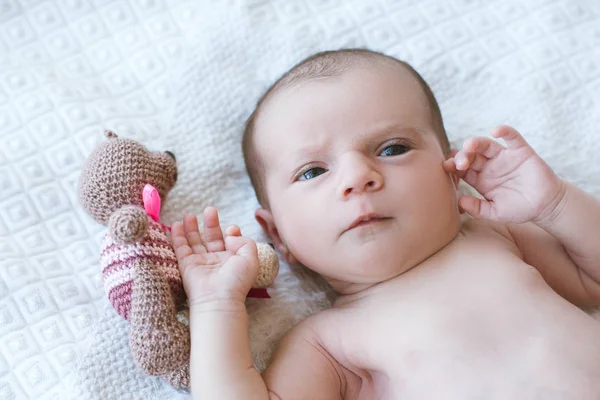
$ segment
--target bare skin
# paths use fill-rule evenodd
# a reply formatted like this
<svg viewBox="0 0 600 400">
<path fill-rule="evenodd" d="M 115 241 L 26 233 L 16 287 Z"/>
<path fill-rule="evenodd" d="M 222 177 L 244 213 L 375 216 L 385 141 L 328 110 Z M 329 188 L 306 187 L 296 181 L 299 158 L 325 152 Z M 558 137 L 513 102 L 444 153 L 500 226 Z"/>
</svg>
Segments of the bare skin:
<svg viewBox="0 0 600 400">
<path fill-rule="evenodd" d="M 334 307 L 303 322 L 295 334 L 326 354 L 331 363 L 331 379 L 338 381 L 339 395 L 331 397 L 315 395 L 309 398 L 381 399 L 600 399 L 598 376 L 600 365 L 600 324 L 585 313 L 555 293 L 545 282 L 537 270 L 523 262 L 519 249 L 503 229 L 486 222 L 473 220 L 464 224 L 458 236 L 445 248 L 405 274 L 354 295 L 341 297 Z M 276 374 L 293 368 L 293 356 L 298 357 L 296 346 L 286 341 L 278 357 L 263 376 L 269 388 L 283 399 L 297 398 Z"/>
<path fill-rule="evenodd" d="M 204 212 L 205 245 L 200 239 L 195 215 L 173 225 L 173 240 L 190 306 L 192 394 L 198 399 L 592 399 L 600 399 L 600 324 L 576 306 L 600 306 L 600 201 L 559 178 L 515 129 L 503 125 L 491 133 L 505 142 L 505 146 L 485 137 L 472 138 L 448 155 L 443 152 L 432 127 L 431 115 L 422 91 L 413 76 L 393 65 L 361 66 L 335 77 L 304 83 L 279 93 L 267 103 L 257 124 L 256 145 L 265 164 L 269 209 L 258 209 L 255 216 L 288 263 L 299 262 L 322 275 L 341 294 L 334 307 L 304 320 L 283 338 L 268 369 L 261 376 L 253 367 L 244 299 L 257 274 L 258 263 L 255 244 L 234 226 L 222 233 L 214 207 Z M 457 188 L 459 178 L 473 186 L 484 197 L 460 196 Z M 477 218 L 461 224 L 460 212 Z"/>
</svg>

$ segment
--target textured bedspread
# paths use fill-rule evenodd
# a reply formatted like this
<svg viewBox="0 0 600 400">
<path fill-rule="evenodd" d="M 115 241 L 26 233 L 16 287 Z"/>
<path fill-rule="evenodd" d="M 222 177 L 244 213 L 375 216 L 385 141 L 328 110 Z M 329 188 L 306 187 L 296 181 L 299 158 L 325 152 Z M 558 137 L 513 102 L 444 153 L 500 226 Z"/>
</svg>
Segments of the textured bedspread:
<svg viewBox="0 0 600 400">
<path fill-rule="evenodd" d="M 99 242 L 104 230 L 78 208 L 75 185 L 83 161 L 106 128 L 139 140 L 151 149 L 172 151 L 177 156 L 180 178 L 164 209 L 163 218 L 168 224 L 189 212 L 200 213 L 208 204 L 220 208 L 222 224 L 237 223 L 245 235 L 266 241 L 252 215 L 257 204 L 243 167 L 239 142 L 242 125 L 261 93 L 291 65 L 315 51 L 345 47 L 370 47 L 406 60 L 422 73 L 438 97 L 450 138 L 457 143 L 472 135 L 486 135 L 499 123 L 513 124 L 560 175 L 600 197 L 600 7 L 597 1 L 510 0 L 498 1 L 311 0 L 283 1 L 66 0 L 36 1 L 0 1 L 0 399 L 182 399 L 190 396 L 136 370 L 129 355 L 126 323 L 113 311 L 103 293 L 99 263 Z M 284 263 L 269 300 L 252 299 L 248 302 L 253 350 L 257 367 L 263 369 L 278 338 L 299 320 L 327 306 L 331 298 L 319 280 Z"/>
</svg>

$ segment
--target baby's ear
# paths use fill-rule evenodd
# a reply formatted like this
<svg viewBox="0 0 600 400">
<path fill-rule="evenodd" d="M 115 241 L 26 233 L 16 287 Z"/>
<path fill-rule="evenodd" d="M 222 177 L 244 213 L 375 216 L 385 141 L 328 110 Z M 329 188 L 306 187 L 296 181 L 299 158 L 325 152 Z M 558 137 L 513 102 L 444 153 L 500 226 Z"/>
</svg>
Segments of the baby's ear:
<svg viewBox="0 0 600 400">
<path fill-rule="evenodd" d="M 280 236 L 277 228 L 274 222 L 274 219 L 271 212 L 263 208 L 258 208 L 255 213 L 255 217 L 258 223 L 260 224 L 264 231 L 271 239 L 275 248 L 279 251 L 285 260 L 289 265 L 293 265 L 297 263 L 297 261 L 291 253 L 283 242 Z"/>
<path fill-rule="evenodd" d="M 449 151 L 448 156 L 445 158 L 448 159 L 453 158 L 457 154 L 459 150 L 455 148 L 451 148 Z M 453 174 L 451 174 L 451 177 L 454 183 L 456 190 L 458 190 L 459 186 L 458 187 L 460 179 L 457 175 Z"/>
</svg>

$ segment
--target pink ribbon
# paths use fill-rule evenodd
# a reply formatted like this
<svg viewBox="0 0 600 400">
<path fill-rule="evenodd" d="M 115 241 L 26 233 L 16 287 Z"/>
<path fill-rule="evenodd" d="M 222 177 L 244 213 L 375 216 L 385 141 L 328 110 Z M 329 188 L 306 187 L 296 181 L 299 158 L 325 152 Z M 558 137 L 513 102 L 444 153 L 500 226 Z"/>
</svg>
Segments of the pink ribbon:
<svg viewBox="0 0 600 400">
<path fill-rule="evenodd" d="M 143 199 L 144 207 L 149 216 L 155 221 L 159 223 L 165 230 L 171 231 L 171 227 L 166 225 L 161 222 L 159 217 L 161 208 L 161 202 L 160 195 L 157 189 L 150 184 L 146 184 L 143 190 Z"/>
</svg>

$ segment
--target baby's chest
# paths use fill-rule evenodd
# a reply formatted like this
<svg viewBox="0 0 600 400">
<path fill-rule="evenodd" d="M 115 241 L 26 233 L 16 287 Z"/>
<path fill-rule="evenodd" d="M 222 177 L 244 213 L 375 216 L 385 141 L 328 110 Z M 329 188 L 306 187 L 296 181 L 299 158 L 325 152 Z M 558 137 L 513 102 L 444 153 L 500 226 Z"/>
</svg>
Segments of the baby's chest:
<svg viewBox="0 0 600 400">
<path fill-rule="evenodd" d="M 535 338 L 527 332 L 507 337 L 493 334 L 491 327 L 465 329 L 462 337 L 453 329 L 446 330 L 439 324 L 416 327 L 417 321 L 396 324 L 392 330 L 390 325 L 372 320 L 368 323 L 348 326 L 344 338 L 331 353 L 345 369 L 348 382 L 355 386 L 352 399 L 374 398 L 405 399 L 441 398 L 448 399 L 505 399 L 509 398 L 578 399 L 600 399 L 600 353 L 597 349 L 598 342 L 586 344 L 584 353 L 577 351 L 569 341 L 557 340 L 555 335 Z M 512 326 L 516 331 L 520 327 Z"/>
<path fill-rule="evenodd" d="M 331 346 L 332 354 L 346 370 L 358 377 L 360 382 L 371 382 L 373 392 L 390 394 L 388 398 L 503 399 L 509 398 L 572 398 L 574 388 L 578 388 L 578 398 L 600 398 L 600 323 L 588 324 L 585 319 L 573 318 L 549 307 L 542 306 L 543 299 L 529 293 L 530 299 L 520 298 L 520 289 L 516 289 L 512 297 L 507 299 L 501 289 L 496 298 L 489 294 L 487 299 L 465 289 L 462 296 L 455 295 L 426 302 L 387 302 L 377 308 L 367 308 L 350 313 L 337 323 L 339 340 Z M 567 324 L 568 319 L 572 335 L 564 335 L 561 327 Z"/>
</svg>

